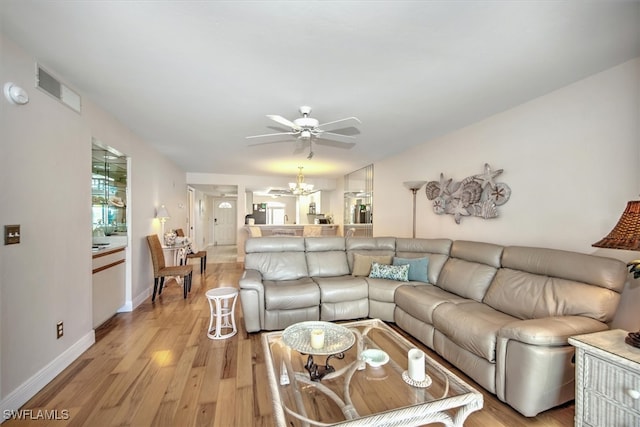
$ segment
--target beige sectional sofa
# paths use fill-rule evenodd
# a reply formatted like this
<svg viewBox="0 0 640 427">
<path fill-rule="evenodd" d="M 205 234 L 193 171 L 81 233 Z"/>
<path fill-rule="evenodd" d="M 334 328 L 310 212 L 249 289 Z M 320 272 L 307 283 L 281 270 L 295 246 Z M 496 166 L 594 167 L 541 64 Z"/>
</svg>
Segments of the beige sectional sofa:
<svg viewBox="0 0 640 427">
<path fill-rule="evenodd" d="M 245 244 L 245 271 L 239 283 L 245 325 L 248 332 L 283 329 L 296 322 L 311 320 L 336 321 L 368 317 L 393 322 L 467 374 L 483 387 L 527 417 L 573 399 L 574 391 L 573 347 L 566 342 L 569 336 L 607 329 L 617 307 L 627 276 L 626 266 L 622 261 L 579 253 L 540 248 L 495 245 L 490 243 L 438 239 L 311 237 L 267 237 L 248 239 Z M 373 259 L 385 264 L 393 262 L 401 265 L 409 260 L 421 280 L 404 281 L 367 277 Z"/>
</svg>

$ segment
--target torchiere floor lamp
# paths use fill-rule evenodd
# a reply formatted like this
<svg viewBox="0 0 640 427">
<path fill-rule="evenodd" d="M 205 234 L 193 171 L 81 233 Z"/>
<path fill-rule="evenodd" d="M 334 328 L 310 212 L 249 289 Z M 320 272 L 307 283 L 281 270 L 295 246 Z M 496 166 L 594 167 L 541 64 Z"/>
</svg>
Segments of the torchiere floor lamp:
<svg viewBox="0 0 640 427">
<path fill-rule="evenodd" d="M 405 187 L 406 187 L 412 192 L 413 196 L 413 232 L 412 237 L 415 238 L 416 236 L 416 195 L 419 190 L 426 184 L 426 181 L 408 181 L 403 183 Z"/>
</svg>

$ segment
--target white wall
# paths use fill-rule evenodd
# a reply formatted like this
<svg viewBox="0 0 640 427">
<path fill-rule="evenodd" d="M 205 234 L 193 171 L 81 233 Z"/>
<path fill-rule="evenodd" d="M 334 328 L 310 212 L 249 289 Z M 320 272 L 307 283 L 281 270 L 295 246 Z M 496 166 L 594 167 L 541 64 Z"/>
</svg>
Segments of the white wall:
<svg viewBox="0 0 640 427">
<path fill-rule="evenodd" d="M 417 237 L 442 237 L 498 243 L 547 247 L 609 256 L 627 261 L 639 257 L 637 252 L 595 249 L 590 245 L 607 234 L 613 227 L 629 200 L 637 199 L 640 189 L 640 59 L 636 59 L 585 79 L 455 132 L 374 164 L 374 235 L 412 236 L 412 201 L 410 191 L 403 187 L 402 181 L 415 180 L 438 181 L 440 173 L 456 181 L 483 172 L 483 163 L 489 163 L 493 169 L 505 169 L 497 180 L 509 185 L 512 190 L 511 200 L 499 208 L 500 217 L 488 220 L 464 216 L 458 226 L 451 215 L 435 215 L 423 187 L 417 197 Z M 633 329 L 640 327 L 640 315 L 635 314 L 618 325 Z M 630 292 L 637 288 L 639 280 L 629 282 Z"/>
<path fill-rule="evenodd" d="M 3 96 L 0 100 L 0 126 L 2 130 L 0 154 L 3 164 L 0 170 L 0 225 L 20 224 L 22 228 L 21 244 L 0 247 L 0 409 L 16 409 L 93 342 L 92 317 L 91 188 L 91 142 L 94 137 L 131 157 L 129 208 L 131 212 L 128 273 L 129 277 L 128 304 L 131 308 L 148 297 L 153 282 L 151 265 L 145 235 L 159 232 L 160 224 L 154 219 L 156 207 L 164 202 L 173 216 L 166 224 L 171 228 L 184 227 L 187 214 L 178 207 L 186 205 L 186 174 L 84 97 L 82 113 L 78 114 L 34 87 L 36 60 L 5 37 L 0 36 L 0 84 L 13 80 L 29 92 L 30 102 L 22 107 L 9 104 Z M 64 320 L 65 332 L 61 339 L 55 338 L 55 323 Z M 62 79 L 68 86 L 73 87 L 73 82 Z"/>
</svg>

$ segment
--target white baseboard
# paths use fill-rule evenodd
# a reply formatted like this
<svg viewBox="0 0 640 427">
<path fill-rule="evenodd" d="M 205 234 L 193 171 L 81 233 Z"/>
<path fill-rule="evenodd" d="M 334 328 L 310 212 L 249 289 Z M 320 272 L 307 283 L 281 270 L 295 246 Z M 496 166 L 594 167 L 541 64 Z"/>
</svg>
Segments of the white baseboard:
<svg viewBox="0 0 640 427">
<path fill-rule="evenodd" d="M 146 291 L 141 292 L 133 301 L 132 310 L 136 308 L 148 299 L 150 299 L 152 295 L 152 287 L 150 287 L 146 289 Z"/>
<path fill-rule="evenodd" d="M 66 368 L 91 346 L 95 343 L 95 335 L 93 330 L 92 330 L 84 336 L 34 375 L 0 401 L 0 409 L 2 414 L 7 413 L 4 411 L 16 411 Z M 4 421 L 3 417 L 0 422 Z"/>
<path fill-rule="evenodd" d="M 133 305 L 131 301 L 125 301 L 125 304 L 117 310 L 117 313 L 128 312 L 134 311 L 133 310 Z"/>
</svg>

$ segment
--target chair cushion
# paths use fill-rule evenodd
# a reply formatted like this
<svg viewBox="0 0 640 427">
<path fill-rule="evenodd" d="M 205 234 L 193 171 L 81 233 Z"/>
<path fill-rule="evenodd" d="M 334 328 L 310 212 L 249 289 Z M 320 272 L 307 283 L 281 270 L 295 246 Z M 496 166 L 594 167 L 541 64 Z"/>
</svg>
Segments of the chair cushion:
<svg viewBox="0 0 640 427">
<path fill-rule="evenodd" d="M 171 266 L 165 267 L 159 270 L 159 273 L 157 277 L 170 276 L 185 276 L 191 274 L 193 269 L 191 265 L 183 265 L 181 266 Z"/>
</svg>

